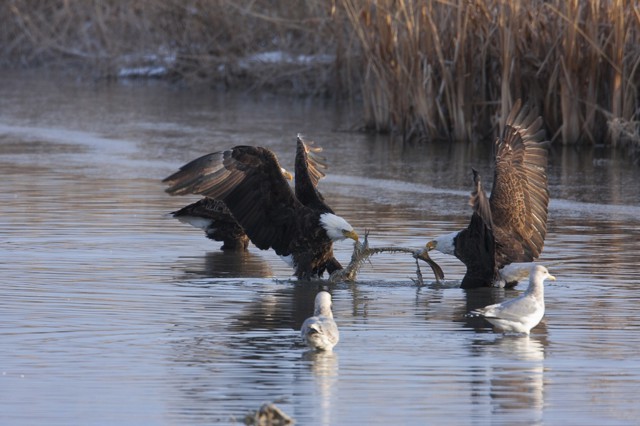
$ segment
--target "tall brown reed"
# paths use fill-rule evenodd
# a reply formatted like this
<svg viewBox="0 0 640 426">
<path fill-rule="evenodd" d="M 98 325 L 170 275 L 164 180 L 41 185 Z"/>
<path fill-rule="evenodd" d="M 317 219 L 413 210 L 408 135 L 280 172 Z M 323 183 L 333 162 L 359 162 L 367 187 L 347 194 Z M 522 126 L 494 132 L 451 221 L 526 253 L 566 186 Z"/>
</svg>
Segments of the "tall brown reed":
<svg viewBox="0 0 640 426">
<path fill-rule="evenodd" d="M 638 126 L 638 98 L 640 49 L 638 4 L 621 0 L 603 1 L 556 0 L 552 1 L 462 0 L 454 1 L 381 0 L 372 1 L 342 0 L 342 5 L 363 48 L 364 75 L 362 89 L 369 127 L 379 130 L 396 131 L 409 136 L 420 135 L 427 138 L 474 139 L 485 137 L 494 126 L 497 116 L 505 117 L 512 102 L 519 96 L 540 107 L 553 136 L 566 143 L 607 141 L 614 144 L 630 132 L 619 129 Z"/>
</svg>

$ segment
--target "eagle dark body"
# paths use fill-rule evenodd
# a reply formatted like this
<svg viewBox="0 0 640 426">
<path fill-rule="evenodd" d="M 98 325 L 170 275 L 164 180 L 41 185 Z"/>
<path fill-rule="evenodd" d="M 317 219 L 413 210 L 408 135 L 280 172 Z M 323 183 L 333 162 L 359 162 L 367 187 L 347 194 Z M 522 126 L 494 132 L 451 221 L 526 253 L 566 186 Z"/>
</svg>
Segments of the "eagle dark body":
<svg viewBox="0 0 640 426">
<path fill-rule="evenodd" d="M 226 206 L 222 201 L 206 197 L 200 200 L 172 213 L 173 217 L 185 222 L 194 224 L 200 222 L 207 237 L 213 240 L 224 242 L 220 249 L 225 250 L 242 251 L 248 248 L 249 239 L 244 230 L 238 223 Z"/>
<path fill-rule="evenodd" d="M 474 213 L 469 226 L 457 235 L 454 242 L 456 248 L 454 253 L 467 267 L 467 271 L 461 284 L 461 288 L 471 288 L 487 286 L 487 277 L 493 278 L 496 272 L 496 268 L 494 263 L 495 255 L 495 241 L 490 228 L 488 227 L 480 216 Z"/>
<path fill-rule="evenodd" d="M 296 277 L 303 279 L 309 279 L 326 271 L 331 272 L 340 266 L 333 258 L 332 241 L 319 221 L 323 212 L 306 206 L 297 199 L 283 175 L 277 159 L 273 153 L 265 148 L 249 146 L 237 146 L 232 149 L 203 156 L 185 165 L 177 172 L 164 180 L 169 186 L 167 192 L 173 195 L 198 194 L 222 201 L 253 243 L 260 249 L 272 249 L 280 256 L 292 256 Z"/>
<path fill-rule="evenodd" d="M 309 209 L 313 213 L 305 219 L 297 221 L 299 231 L 286 250 L 281 252 L 276 251 L 276 253 L 282 256 L 292 255 L 296 271 L 297 278 L 308 280 L 315 277 L 322 277 L 325 272 L 331 273 L 342 268 L 341 264 L 334 258 L 333 249 L 333 244 L 319 223 L 319 214 Z"/>
<path fill-rule="evenodd" d="M 206 197 L 171 214 L 175 217 L 184 222 L 192 223 L 195 227 L 202 227 L 203 222 L 208 224 L 204 228 L 207 237 L 213 240 L 223 242 L 221 249 L 238 251 L 246 250 L 250 240 L 245 231 L 229 210 L 223 201 Z M 326 212 L 334 213 L 326 204 L 321 194 L 317 189 L 318 183 L 325 175 L 322 169 L 326 169 L 326 165 L 312 154 L 323 151 L 318 147 L 313 147 L 313 142 L 305 142 L 298 136 L 295 160 L 295 196 L 303 204 L 321 213 Z M 332 255 L 328 265 L 331 271 L 342 268 L 339 262 Z"/>
<path fill-rule="evenodd" d="M 513 262 L 531 262 L 539 257 L 542 251 L 546 234 L 549 195 L 546 171 L 548 159 L 548 145 L 542 125 L 542 120 L 535 110 L 530 111 L 518 101 L 513 107 L 507 119 L 502 136 L 497 139 L 493 187 L 489 199 L 482 188 L 479 174 L 473 170 L 475 187 L 469 202 L 474 210 L 469 226 L 454 238 L 454 253 L 468 268 L 462 283 L 463 288 L 491 286 L 496 278 L 500 268 Z"/>
</svg>

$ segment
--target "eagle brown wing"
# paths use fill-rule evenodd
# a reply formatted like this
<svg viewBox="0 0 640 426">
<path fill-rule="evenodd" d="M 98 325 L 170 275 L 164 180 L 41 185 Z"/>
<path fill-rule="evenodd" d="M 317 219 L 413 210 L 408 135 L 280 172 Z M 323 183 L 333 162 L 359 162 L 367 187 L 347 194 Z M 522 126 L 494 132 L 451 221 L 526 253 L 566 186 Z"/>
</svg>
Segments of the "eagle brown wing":
<svg viewBox="0 0 640 426">
<path fill-rule="evenodd" d="M 321 148 L 312 146 L 313 142 L 305 142 L 300 135 L 298 135 L 295 162 L 295 196 L 302 204 L 321 213 L 328 212 L 333 213 L 332 209 L 325 203 L 322 195 L 317 189 L 317 183 L 326 175 L 323 171 L 327 166 L 313 153 L 322 152 Z"/>
<path fill-rule="evenodd" d="M 220 200 L 204 197 L 196 202 L 188 205 L 176 211 L 172 212 L 173 216 L 182 222 L 190 224 L 195 227 L 202 228 L 205 232 L 207 237 L 213 240 L 223 242 L 222 250 L 246 250 L 249 240 L 243 229 L 238 223 L 224 203 Z"/>
<path fill-rule="evenodd" d="M 222 201 L 206 197 L 171 213 L 174 217 L 191 216 L 200 217 L 213 220 L 217 222 L 221 222 L 227 224 L 237 224 L 231 213 Z"/>
<path fill-rule="evenodd" d="M 317 186 L 319 181 L 325 177 L 324 171 L 327 167 L 323 157 L 316 155 L 323 151 L 322 147 L 314 146 L 314 141 L 305 141 L 302 136 L 303 135 L 298 134 L 297 139 L 297 153 L 296 159 L 299 157 L 304 159 L 306 163 L 307 172 L 309 176 L 311 184 L 315 189 Z"/>
<path fill-rule="evenodd" d="M 541 253 L 545 240 L 549 198 L 548 183 L 546 171 L 548 159 L 547 149 L 549 142 L 545 140 L 545 133 L 542 127 L 542 119 L 535 110 L 530 110 L 518 100 L 514 105 L 507 119 L 503 135 L 496 140 L 496 151 L 494 181 L 490 198 L 491 214 L 496 245 L 497 267 L 514 262 L 528 262 L 537 258 Z"/>
<path fill-rule="evenodd" d="M 209 154 L 194 160 L 184 166 L 177 172 L 162 181 L 170 185 L 165 191 L 172 195 L 198 194 L 223 201 L 254 244 L 261 249 L 273 248 L 279 255 L 290 255 L 290 245 L 298 226 L 298 221 L 305 220 L 305 208 L 295 197 L 282 173 L 278 160 L 272 152 L 262 147 L 244 146 L 237 146 L 229 150 Z"/>
</svg>

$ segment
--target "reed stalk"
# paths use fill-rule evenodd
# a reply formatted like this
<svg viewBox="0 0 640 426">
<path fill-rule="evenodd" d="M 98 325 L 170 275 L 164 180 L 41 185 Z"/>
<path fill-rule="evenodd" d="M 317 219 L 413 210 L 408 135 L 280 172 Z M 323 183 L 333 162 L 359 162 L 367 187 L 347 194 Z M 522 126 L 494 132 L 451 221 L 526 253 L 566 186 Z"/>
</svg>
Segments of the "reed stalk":
<svg viewBox="0 0 640 426">
<path fill-rule="evenodd" d="M 505 117 L 515 99 L 522 98 L 539 107 L 552 136 L 565 144 L 606 142 L 615 145 L 624 140 L 633 141 L 631 130 L 640 126 L 638 90 L 640 75 L 639 6 L 634 2 L 622 0 L 566 0 L 522 2 L 518 0 L 424 1 L 413 0 L 375 1 L 341 0 L 363 50 L 363 66 L 366 71 L 362 84 L 362 96 L 367 111 L 366 120 L 369 128 L 431 139 L 475 140 L 496 134 L 503 123 L 498 123 L 498 117 Z M 422 73 L 414 72 L 416 65 Z"/>
</svg>

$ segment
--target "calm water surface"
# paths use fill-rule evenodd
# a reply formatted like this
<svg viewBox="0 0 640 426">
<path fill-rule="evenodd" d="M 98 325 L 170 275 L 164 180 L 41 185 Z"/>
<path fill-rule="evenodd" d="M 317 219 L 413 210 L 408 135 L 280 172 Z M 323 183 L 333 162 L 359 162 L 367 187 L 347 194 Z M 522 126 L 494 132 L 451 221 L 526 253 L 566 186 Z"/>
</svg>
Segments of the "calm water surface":
<svg viewBox="0 0 640 426">
<path fill-rule="evenodd" d="M 406 146 L 348 131 L 358 124 L 357 116 L 318 101 L 280 100 L 265 96 L 235 96 L 150 85 L 81 84 L 34 75 L 5 75 L 0 81 L 0 165 L 3 189 L 0 193 L 0 278 L 3 294 L 0 300 L 0 423 L 9 425 L 130 424 L 232 424 L 270 400 L 303 425 L 424 424 L 638 424 L 640 409 L 636 396 L 640 388 L 640 292 L 638 260 L 640 256 L 640 171 L 624 155 L 589 149 L 553 149 L 549 173 L 552 197 L 548 238 L 541 260 L 559 280 L 546 287 L 547 316 L 527 339 L 495 335 L 486 323 L 462 317 L 469 309 L 516 296 L 524 289 L 464 291 L 456 287 L 464 272 L 459 261 L 435 255 L 448 277 L 445 285 L 414 286 L 415 262 L 400 255 L 379 255 L 363 268 L 357 283 L 333 285 L 334 309 L 342 339 L 333 354 L 308 354 L 298 341 L 298 328 L 311 311 L 318 285 L 292 282 L 289 269 L 272 253 L 253 249 L 243 254 L 222 253 L 198 231 L 165 215 L 197 198 L 170 198 L 159 181 L 193 157 L 239 144 L 260 144 L 276 150 L 284 166 L 293 169 L 295 134 L 301 132 L 322 145 L 331 169 L 320 187 L 331 205 L 361 232 L 369 228 L 371 244 L 420 247 L 432 236 L 466 226 L 471 165 L 481 170 L 489 187 L 491 154 L 483 146 Z M 337 256 L 346 263 L 353 247 L 347 242 L 337 244 Z M 422 268 L 427 283 L 433 282 L 429 269 Z"/>
</svg>

